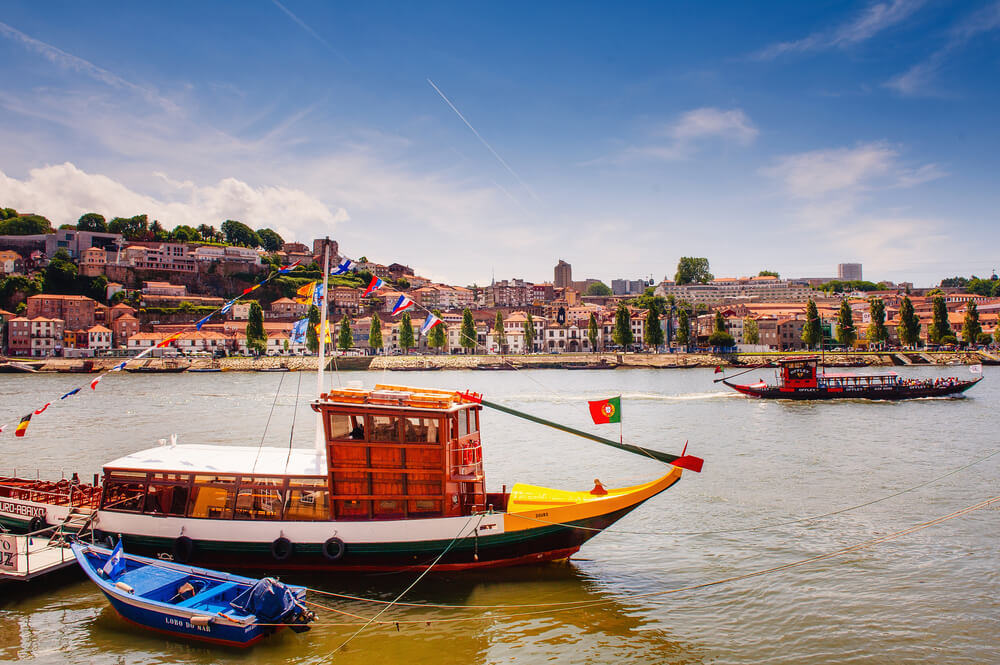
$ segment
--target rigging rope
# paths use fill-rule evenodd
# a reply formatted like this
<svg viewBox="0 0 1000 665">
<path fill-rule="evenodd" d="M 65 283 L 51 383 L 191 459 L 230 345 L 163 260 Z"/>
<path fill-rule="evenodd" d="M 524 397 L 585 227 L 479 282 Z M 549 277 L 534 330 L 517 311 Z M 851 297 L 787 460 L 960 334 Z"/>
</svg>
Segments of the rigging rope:
<svg viewBox="0 0 1000 665">
<path fill-rule="evenodd" d="M 261 438 L 251 471 L 252 475 L 255 471 L 257 462 L 265 440 L 266 434 L 277 400 L 279 396 L 284 377 L 284 373 L 282 373 L 275 394 Z"/>
</svg>

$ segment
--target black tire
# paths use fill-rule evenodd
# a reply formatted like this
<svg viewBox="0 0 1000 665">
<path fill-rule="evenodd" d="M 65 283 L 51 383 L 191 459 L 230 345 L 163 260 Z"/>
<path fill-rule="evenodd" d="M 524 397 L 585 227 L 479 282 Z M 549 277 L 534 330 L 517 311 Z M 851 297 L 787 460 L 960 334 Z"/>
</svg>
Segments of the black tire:
<svg viewBox="0 0 1000 665">
<path fill-rule="evenodd" d="M 187 563 L 192 557 L 194 550 L 194 544 L 193 540 L 185 536 L 181 536 L 174 540 L 172 551 L 173 561 L 180 563 Z"/>
<path fill-rule="evenodd" d="M 47 526 L 45 520 L 40 516 L 34 516 L 29 522 L 29 532 L 32 533 L 39 531 Z"/>
<path fill-rule="evenodd" d="M 273 541 L 270 548 L 272 556 L 276 561 L 283 561 L 288 559 L 294 554 L 294 545 L 290 540 L 284 537 L 279 537 Z"/>
<path fill-rule="evenodd" d="M 339 560 L 345 554 L 345 545 L 343 541 L 336 537 L 331 537 L 324 542 L 322 546 L 322 553 L 325 558 L 331 561 Z"/>
</svg>

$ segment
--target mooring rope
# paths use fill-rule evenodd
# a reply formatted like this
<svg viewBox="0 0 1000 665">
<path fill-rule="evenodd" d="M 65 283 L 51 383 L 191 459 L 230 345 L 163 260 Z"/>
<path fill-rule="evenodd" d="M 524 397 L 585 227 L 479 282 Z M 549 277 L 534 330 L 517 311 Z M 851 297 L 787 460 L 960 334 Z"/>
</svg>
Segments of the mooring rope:
<svg viewBox="0 0 1000 665">
<path fill-rule="evenodd" d="M 653 592 L 629 595 L 627 600 L 650 599 L 727 584 L 772 574 L 841 556 L 903 537 L 984 508 L 1000 501 L 999 495 L 948 514 L 917 524 L 895 532 L 874 538 L 830 552 L 767 568 L 707 582 Z M 410 604 L 344 596 L 342 597 L 369 602 L 432 609 L 493 610 L 532 608 L 548 608 L 541 610 L 505 614 L 503 618 L 515 618 L 603 606 L 622 602 L 621 597 L 591 601 L 580 601 L 506 605 L 472 605 Z M 472 617 L 449 617 L 437 619 L 424 619 L 376 620 L 388 609 L 388 605 L 364 627 L 376 623 L 383 625 L 411 625 L 437 623 L 455 623 L 495 619 L 495 615 L 484 615 Z M 313 622 L 313 626 L 347 627 L 359 625 L 356 623 L 332 622 Z M 258 624 L 276 626 L 285 624 Z"/>
</svg>

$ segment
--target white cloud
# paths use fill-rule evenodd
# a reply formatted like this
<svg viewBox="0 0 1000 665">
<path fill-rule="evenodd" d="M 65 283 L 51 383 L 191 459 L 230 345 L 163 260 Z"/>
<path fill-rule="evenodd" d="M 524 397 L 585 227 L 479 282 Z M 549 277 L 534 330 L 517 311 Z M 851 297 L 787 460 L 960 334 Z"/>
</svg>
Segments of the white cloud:
<svg viewBox="0 0 1000 665">
<path fill-rule="evenodd" d="M 645 145 L 628 147 L 619 154 L 615 161 L 630 161 L 638 158 L 668 161 L 684 159 L 690 157 L 698 150 L 700 142 L 711 139 L 717 139 L 746 146 L 754 142 L 759 132 L 750 119 L 741 109 L 724 110 L 712 107 L 704 107 L 686 112 L 675 121 L 653 132 L 656 136 L 667 138 L 666 142 L 651 142 Z"/>
<path fill-rule="evenodd" d="M 224 219 L 237 219 L 254 228 L 272 227 L 288 239 L 333 232 L 337 224 L 350 218 L 342 208 L 332 210 L 322 202 L 300 190 L 280 187 L 254 187 L 234 178 L 226 178 L 213 185 L 198 186 L 190 182 L 176 182 L 163 177 L 173 195 L 170 199 L 155 198 L 132 190 L 107 176 L 87 173 L 68 163 L 32 169 L 25 180 L 14 179 L 0 171 L 0 198 L 6 207 L 43 214 L 55 224 L 73 223 L 85 212 L 98 212 L 106 217 L 148 214 L 151 219 L 158 219 L 168 228 L 183 224 L 194 226 L 204 223 L 218 227 Z"/>
<path fill-rule="evenodd" d="M 776 43 L 758 52 L 755 57 L 762 60 L 771 60 L 786 54 L 826 50 L 833 48 L 845 48 L 868 40 L 885 30 L 903 21 L 923 5 L 923 0 L 892 0 L 871 5 L 851 20 L 833 29 L 817 32 L 795 41 Z"/>
<path fill-rule="evenodd" d="M 911 169 L 899 164 L 897 151 L 881 142 L 860 145 L 853 148 L 839 148 L 806 152 L 779 157 L 774 165 L 763 169 L 761 173 L 781 182 L 788 194 L 799 199 L 814 199 L 832 195 L 845 195 L 850 196 L 875 189 L 911 187 L 944 176 L 944 172 L 935 164 L 924 165 L 916 169 Z"/>
</svg>

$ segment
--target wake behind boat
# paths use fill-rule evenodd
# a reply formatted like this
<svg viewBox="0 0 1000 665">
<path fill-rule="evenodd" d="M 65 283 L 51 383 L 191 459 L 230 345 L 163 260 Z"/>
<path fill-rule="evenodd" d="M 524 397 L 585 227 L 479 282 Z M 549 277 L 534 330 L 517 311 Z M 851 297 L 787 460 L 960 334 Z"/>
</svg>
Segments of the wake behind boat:
<svg viewBox="0 0 1000 665">
<path fill-rule="evenodd" d="M 819 358 L 787 358 L 779 361 L 778 383 L 768 384 L 762 380 L 753 384 L 736 384 L 725 378 L 719 381 L 748 397 L 769 399 L 818 400 L 850 398 L 889 400 L 896 400 L 944 396 L 961 394 L 980 381 L 982 377 L 966 380 L 955 377 L 928 379 L 904 379 L 896 374 L 874 374 L 864 375 L 827 373 L 818 371 Z"/>
</svg>

